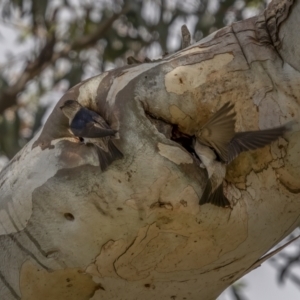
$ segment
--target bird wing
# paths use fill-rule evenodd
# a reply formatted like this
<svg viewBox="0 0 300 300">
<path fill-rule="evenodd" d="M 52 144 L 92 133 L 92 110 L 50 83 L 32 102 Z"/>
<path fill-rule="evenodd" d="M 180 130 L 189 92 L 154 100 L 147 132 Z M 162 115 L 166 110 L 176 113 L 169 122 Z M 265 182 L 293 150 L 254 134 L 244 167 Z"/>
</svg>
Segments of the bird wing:
<svg viewBox="0 0 300 300">
<path fill-rule="evenodd" d="M 75 116 L 70 125 L 72 132 L 77 136 L 87 138 L 100 138 L 109 136 L 113 136 L 117 131 L 110 128 L 106 122 L 101 116 L 94 112 L 86 108 L 82 108 Z"/>
<path fill-rule="evenodd" d="M 275 128 L 258 131 L 254 131 L 242 132 L 237 133 L 231 141 L 228 148 L 228 163 L 235 159 L 241 152 L 261 148 L 269 144 L 274 141 L 281 136 L 288 130 L 287 126 L 283 126 Z"/>
<path fill-rule="evenodd" d="M 97 123 L 93 122 L 90 122 L 83 124 L 83 126 L 77 126 L 73 124 L 71 124 L 71 129 L 75 136 L 89 138 L 100 138 L 110 136 L 114 136 L 117 131 L 114 130 L 109 128 L 106 128 Z"/>
<path fill-rule="evenodd" d="M 98 157 L 101 170 L 103 171 L 115 160 L 123 158 L 123 154 L 122 153 L 115 145 L 113 141 L 112 141 L 110 137 L 104 137 L 106 138 L 98 139 L 93 139 L 93 141 L 91 141 L 96 147 Z"/>
<path fill-rule="evenodd" d="M 223 192 L 223 182 L 214 190 L 213 191 L 213 186 L 214 184 L 210 178 L 207 183 L 201 198 L 198 205 L 202 205 L 208 203 L 221 207 L 231 207 L 231 205 L 229 201 Z"/>
<path fill-rule="evenodd" d="M 234 106 L 228 102 L 220 108 L 202 127 L 197 137 L 199 138 L 201 142 L 213 148 L 217 152 L 223 162 L 228 160 L 228 146 L 235 134 L 235 117 L 236 113 L 232 110 Z"/>
<path fill-rule="evenodd" d="M 108 128 L 110 128 L 106 121 L 101 116 L 96 113 L 92 111 L 91 110 L 92 116 L 92 120 L 97 124 L 104 128 L 110 129 Z"/>
</svg>

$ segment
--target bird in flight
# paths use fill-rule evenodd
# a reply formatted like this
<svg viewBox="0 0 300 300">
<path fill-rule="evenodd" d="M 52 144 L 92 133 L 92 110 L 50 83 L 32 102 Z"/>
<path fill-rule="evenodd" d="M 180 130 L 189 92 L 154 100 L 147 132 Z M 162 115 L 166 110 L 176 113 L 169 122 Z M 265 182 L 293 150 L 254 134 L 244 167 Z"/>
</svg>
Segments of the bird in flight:
<svg viewBox="0 0 300 300">
<path fill-rule="evenodd" d="M 209 178 L 199 203 L 201 205 L 209 203 L 222 207 L 230 207 L 230 203 L 223 192 L 223 183 L 226 173 L 226 165 L 233 161 L 240 153 L 246 151 L 264 147 L 274 141 L 285 133 L 288 129 L 287 125 L 269 129 L 257 131 L 235 132 L 235 119 L 236 113 L 233 111 L 234 105 L 227 102 L 205 123 L 195 135 L 194 145 L 194 149 L 196 153 L 201 160 L 208 173 Z"/>
<path fill-rule="evenodd" d="M 71 133 L 75 136 L 79 138 L 86 144 L 91 144 L 95 146 L 97 153 L 101 170 L 104 171 L 114 160 L 118 159 L 123 158 L 123 154 L 120 151 L 114 144 L 112 139 L 118 131 L 111 129 L 104 119 L 100 115 L 95 112 L 84 107 L 75 100 L 66 100 L 60 108 L 65 116 L 69 119 L 69 124 Z"/>
</svg>

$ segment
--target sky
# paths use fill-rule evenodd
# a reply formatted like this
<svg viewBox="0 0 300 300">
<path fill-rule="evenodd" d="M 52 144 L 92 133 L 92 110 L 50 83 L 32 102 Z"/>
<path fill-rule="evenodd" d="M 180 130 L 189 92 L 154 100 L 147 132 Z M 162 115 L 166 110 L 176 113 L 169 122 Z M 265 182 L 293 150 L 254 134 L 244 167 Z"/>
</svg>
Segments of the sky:
<svg viewBox="0 0 300 300">
<path fill-rule="evenodd" d="M 245 285 L 241 293 L 245 298 L 245 300 L 300 300 L 300 289 L 295 284 L 290 281 L 286 281 L 283 285 L 279 285 L 277 281 L 277 273 L 273 266 L 267 261 L 260 267 L 248 274 L 236 283 L 241 283 Z M 217 299 L 220 300 L 232 300 L 232 298 L 229 288 Z M 298 270 L 298 277 L 300 273 Z"/>
<path fill-rule="evenodd" d="M 259 267 L 248 274 L 235 283 L 244 285 L 241 293 L 244 297 L 244 300 L 300 300 L 300 286 L 298 286 L 289 280 L 287 280 L 282 284 L 278 284 L 278 272 L 275 268 L 273 263 L 268 260 Z M 298 240 L 286 247 L 283 251 L 288 254 L 292 255 L 293 254 L 299 253 L 299 240 Z M 228 288 L 217 300 L 232 300 L 231 292 Z M 273 257 L 276 259 L 276 264 L 282 265 L 286 264 L 279 253 Z M 291 268 L 291 273 L 300 277 L 300 266 L 299 265 L 295 268 Z M 294 232 L 294 237 L 300 235 L 300 230 L 298 227 Z M 288 237 L 281 242 L 279 246 L 280 246 L 283 245 L 291 239 Z M 272 250 L 279 248 L 275 246 Z"/>
</svg>

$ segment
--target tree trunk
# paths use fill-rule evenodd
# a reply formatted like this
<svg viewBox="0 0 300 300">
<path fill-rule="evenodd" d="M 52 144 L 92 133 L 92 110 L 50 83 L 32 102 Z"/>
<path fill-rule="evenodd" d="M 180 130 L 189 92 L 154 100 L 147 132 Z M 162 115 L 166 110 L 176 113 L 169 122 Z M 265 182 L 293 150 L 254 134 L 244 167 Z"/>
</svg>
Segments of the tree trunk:
<svg viewBox="0 0 300 300">
<path fill-rule="evenodd" d="M 179 52 L 149 63 L 135 64 L 107 72 L 80 83 L 68 91 L 58 103 L 39 134 L 18 153 L 0 175 L 1 199 L 0 205 L 1 237 L 0 291 L 1 299 L 44 300 L 121 299 L 215 299 L 225 288 L 248 272 L 263 255 L 299 225 L 300 194 L 300 135 L 298 127 L 271 145 L 259 150 L 242 153 L 227 169 L 225 191 L 234 209 L 198 204 L 207 180 L 206 170 L 199 167 L 199 160 L 174 138 L 174 133 L 192 136 L 213 112 L 229 101 L 235 104 L 237 114 L 236 131 L 264 129 L 300 119 L 300 37 L 298 31 L 300 15 L 300 1 L 276 0 L 259 16 L 228 26 Z M 99 167 L 96 151 L 73 137 L 68 130 L 68 121 L 58 107 L 67 99 L 74 99 L 103 116 L 111 126 L 119 131 L 115 143 L 125 157 L 116 161 L 103 173 Z"/>
</svg>

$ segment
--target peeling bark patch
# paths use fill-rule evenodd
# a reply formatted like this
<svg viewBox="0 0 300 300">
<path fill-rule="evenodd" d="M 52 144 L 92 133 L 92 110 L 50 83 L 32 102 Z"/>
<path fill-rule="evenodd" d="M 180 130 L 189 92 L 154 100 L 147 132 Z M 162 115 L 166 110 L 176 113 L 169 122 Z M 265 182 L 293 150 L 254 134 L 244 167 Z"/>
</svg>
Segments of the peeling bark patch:
<svg viewBox="0 0 300 300">
<path fill-rule="evenodd" d="M 182 94 L 187 91 L 191 91 L 205 83 L 208 75 L 221 69 L 226 65 L 232 61 L 234 57 L 232 54 L 226 53 L 217 55 L 212 59 L 203 61 L 194 65 L 180 66 L 174 69 L 170 72 L 166 74 L 165 78 L 165 82 L 166 90 L 173 93 L 178 94 Z"/>
<path fill-rule="evenodd" d="M 107 101 L 111 107 L 112 106 L 113 106 L 117 97 L 118 93 L 122 91 L 128 85 L 130 81 L 137 77 L 141 74 L 155 67 L 160 64 L 165 63 L 162 61 L 158 62 L 154 62 L 150 64 L 141 64 L 137 66 L 139 67 L 134 67 L 130 68 L 126 74 L 126 76 L 119 76 L 115 78 L 112 84 L 108 94 L 107 97 Z"/>
<path fill-rule="evenodd" d="M 192 117 L 187 114 L 181 110 L 178 106 L 174 105 L 170 105 L 169 110 L 171 116 L 171 120 L 173 124 L 176 124 L 187 131 L 190 131 L 190 128 L 193 127 L 194 123 Z"/>
<path fill-rule="evenodd" d="M 76 174 L 73 168 L 83 165 L 89 164 L 94 165 L 98 165 L 98 159 L 94 150 L 82 145 L 66 140 L 55 140 L 53 143 L 56 149 L 52 150 L 47 149 L 42 151 L 37 147 L 31 149 L 31 142 L 25 146 L 22 150 L 23 155 L 27 155 L 28 163 L 19 165 L 13 164 L 7 171 L 9 175 L 19 179 L 21 173 L 26 183 L 18 187 L 18 181 L 7 182 L 2 186 L 1 191 L 2 196 L 0 206 L 0 213 L 2 220 L 0 227 L 0 235 L 19 231 L 24 229 L 32 213 L 32 195 L 33 191 L 44 184 L 60 170 L 65 169 L 66 175 Z M 22 200 L 22 206 L 16 205 L 19 201 L 20 197 Z M 17 226 L 14 226 L 11 219 L 17 224 Z M 48 170 L 46 174 L 44 170 Z M 8 216 L 10 214 L 11 220 Z"/>
<path fill-rule="evenodd" d="M 127 280 L 139 280 L 147 278 L 152 274 L 165 273 L 171 274 L 182 270 L 196 270 L 218 259 L 220 255 L 220 251 L 226 253 L 237 247 L 241 243 L 242 237 L 246 239 L 247 233 L 247 227 L 243 225 L 245 220 L 235 220 L 228 222 L 222 223 L 227 229 L 228 234 L 227 236 L 222 233 L 216 237 L 214 228 L 199 226 L 194 218 L 178 215 L 175 223 L 174 211 L 164 210 L 169 213 L 162 214 L 156 218 L 157 221 L 140 229 L 134 241 L 118 259 L 114 263 L 116 273 L 121 277 Z M 225 242 L 230 234 L 231 230 L 238 226 L 239 232 L 232 243 L 226 245 Z M 210 256 L 199 256 L 199 253 L 205 253 L 210 250 Z M 241 215 L 240 209 L 238 212 L 232 212 Z M 188 227 L 191 233 L 185 232 Z M 181 277 L 181 281 L 189 278 Z M 214 225 L 220 227 L 220 223 Z M 218 247 L 222 244 L 222 248 Z"/>
<path fill-rule="evenodd" d="M 85 274 L 81 269 L 69 269 L 57 270 L 52 272 L 48 272 L 38 267 L 28 260 L 22 266 L 20 273 L 20 288 L 22 296 L 22 300 L 41 300 L 39 299 L 48 300 L 89 300 L 100 287 L 98 284 L 93 281 L 91 275 Z"/>
<path fill-rule="evenodd" d="M 260 15 L 264 15 L 268 33 L 272 40 L 273 44 L 277 49 L 281 48 L 281 42 L 278 35 L 279 35 L 279 31 L 281 23 L 286 19 L 287 19 L 290 11 L 291 6 L 294 4 L 294 0 L 274 0 L 268 5 L 267 9 Z"/>
<path fill-rule="evenodd" d="M 178 165 L 183 164 L 192 164 L 193 162 L 193 160 L 189 154 L 178 147 L 174 146 L 166 145 L 167 144 L 158 143 L 159 154 L 173 162 Z"/>
<path fill-rule="evenodd" d="M 210 46 L 205 46 L 201 44 L 201 42 L 205 39 L 201 39 L 203 40 L 199 41 L 200 44 L 197 47 L 197 43 L 192 46 L 192 48 L 183 49 L 179 54 L 178 56 L 182 56 L 194 54 L 194 53 L 197 54 L 203 51 L 208 52 L 209 52 L 212 47 Z M 211 35 L 208 37 L 212 37 L 212 35 Z M 207 40 L 208 42 L 208 39 Z"/>
<path fill-rule="evenodd" d="M 199 199 L 197 194 L 194 189 L 191 185 L 185 186 L 182 190 L 178 188 L 176 194 L 174 194 L 174 186 L 178 186 L 182 184 L 182 179 L 171 172 L 168 168 L 164 168 L 163 175 L 153 182 L 154 183 L 149 183 L 147 188 L 142 189 L 138 192 L 131 195 L 131 198 L 125 201 L 125 204 L 133 209 L 138 211 L 146 216 L 150 214 L 155 214 L 156 212 L 153 208 L 152 204 L 157 202 L 164 203 L 169 203 L 168 208 L 173 207 L 173 209 L 177 211 L 182 210 L 193 215 L 197 214 L 199 211 Z M 186 201 L 189 205 L 185 207 L 179 202 L 182 200 Z"/>
<path fill-rule="evenodd" d="M 163 134 L 166 138 L 170 139 L 172 135 L 173 125 L 166 122 L 162 120 L 156 118 L 149 113 L 150 112 L 145 111 L 145 113 L 147 117 L 150 121 L 156 128 L 158 131 L 159 132 Z"/>
<path fill-rule="evenodd" d="M 92 276 L 100 277 L 100 278 L 104 277 L 108 277 L 119 278 L 116 272 L 114 267 L 114 263 L 118 258 L 120 256 L 126 251 L 126 244 L 124 240 L 120 240 L 116 241 L 110 240 L 102 246 L 100 254 L 96 257 L 95 262 L 87 267 L 86 272 Z"/>
<path fill-rule="evenodd" d="M 268 166 L 272 161 L 272 156 L 270 152 L 270 146 L 266 146 L 266 147 L 242 153 L 228 166 L 226 176 L 226 180 L 232 183 L 238 184 L 246 182 L 246 178 L 249 173 L 253 170 L 255 172 L 259 172 L 268 167 Z"/>
<path fill-rule="evenodd" d="M 187 237 L 170 233 L 160 232 L 160 230 L 155 223 L 141 229 L 137 237 L 131 246 L 115 263 L 115 267 L 118 275 L 127 280 L 139 280 L 148 276 L 150 271 L 154 269 L 159 261 L 163 260 L 165 256 L 172 252 L 180 245 L 184 243 L 187 239 Z"/>
<path fill-rule="evenodd" d="M 95 154 L 95 147 L 91 144 L 86 145 L 74 139 L 72 140 L 61 140 L 56 142 L 55 145 L 56 149 L 55 154 L 57 157 L 59 164 L 61 168 L 72 168 L 88 163 L 96 166 L 99 164 L 97 156 Z"/>
<path fill-rule="evenodd" d="M 6 279 L 4 275 L 0 272 L 0 282 L 2 282 L 4 286 L 8 289 L 11 294 L 15 299 L 20 300 L 21 298 L 9 283 Z M 2 285 L 1 289 L 2 293 L 4 292 L 4 288 Z"/>
<path fill-rule="evenodd" d="M 72 136 L 68 129 L 69 129 L 68 120 L 64 115 L 59 107 L 63 102 L 70 99 L 75 100 L 77 99 L 79 92 L 79 87 L 85 82 L 81 82 L 69 90 L 64 95 L 59 101 L 47 120 L 39 136 L 38 134 L 34 137 L 32 145 L 32 149 L 39 146 L 43 150 L 48 148 L 50 149 L 54 147 L 50 144 L 53 140 L 66 137 L 70 137 Z"/>
<path fill-rule="evenodd" d="M 296 194 L 300 193 L 300 179 L 293 176 L 285 169 L 281 168 L 280 169 L 276 169 L 276 173 L 280 183 L 290 192 Z"/>
<path fill-rule="evenodd" d="M 79 95 L 77 99 L 77 100 L 82 106 L 92 108 L 93 110 L 97 110 L 95 103 L 94 99 L 95 100 L 97 96 L 97 89 L 102 80 L 108 75 L 108 73 L 104 73 L 102 74 L 97 76 L 87 81 L 87 82 L 80 86 L 79 91 Z"/>
</svg>

